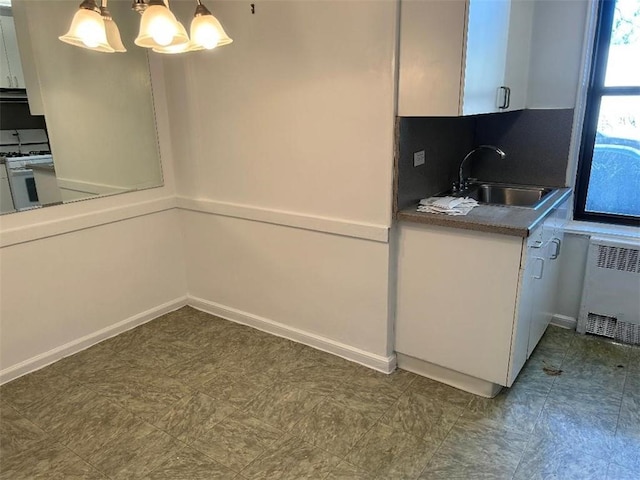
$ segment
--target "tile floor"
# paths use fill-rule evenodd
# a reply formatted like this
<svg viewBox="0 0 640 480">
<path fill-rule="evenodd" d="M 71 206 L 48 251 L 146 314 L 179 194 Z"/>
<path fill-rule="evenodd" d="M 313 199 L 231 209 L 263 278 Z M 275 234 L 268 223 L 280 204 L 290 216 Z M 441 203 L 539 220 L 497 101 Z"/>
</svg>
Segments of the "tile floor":
<svg viewBox="0 0 640 480">
<path fill-rule="evenodd" d="M 400 370 L 388 377 L 322 352 L 193 310 L 186 307 L 0 387 L 0 479 L 248 479 L 593 479 L 640 479 L 640 349 L 608 343 L 551 326 L 514 386 L 494 399 L 484 399 Z M 561 375 L 548 375 L 543 367 L 562 369 Z"/>
</svg>

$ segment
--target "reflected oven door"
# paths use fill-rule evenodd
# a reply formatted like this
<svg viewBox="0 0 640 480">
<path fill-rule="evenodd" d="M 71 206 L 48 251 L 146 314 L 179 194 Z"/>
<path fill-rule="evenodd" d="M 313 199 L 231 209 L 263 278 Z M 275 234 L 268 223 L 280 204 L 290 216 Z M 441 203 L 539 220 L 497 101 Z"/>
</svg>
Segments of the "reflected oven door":
<svg viewBox="0 0 640 480">
<path fill-rule="evenodd" d="M 16 210 L 20 210 L 32 208 L 40 206 L 37 193 L 33 172 L 31 169 L 9 169 L 8 171 L 9 181 L 11 188 L 14 206 Z"/>
</svg>

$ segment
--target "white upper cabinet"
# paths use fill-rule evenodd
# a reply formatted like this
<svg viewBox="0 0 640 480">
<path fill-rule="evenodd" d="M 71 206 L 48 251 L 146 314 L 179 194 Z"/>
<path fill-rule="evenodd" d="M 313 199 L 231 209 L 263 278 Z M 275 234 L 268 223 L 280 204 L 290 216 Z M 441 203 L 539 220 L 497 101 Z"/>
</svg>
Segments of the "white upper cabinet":
<svg viewBox="0 0 640 480">
<path fill-rule="evenodd" d="M 9 16 L 0 16 L 0 27 L 1 33 L 0 52 L 2 69 L 1 70 L 0 87 L 5 88 L 25 88 L 25 84 L 17 42 L 15 26 L 13 17 Z"/>
<path fill-rule="evenodd" d="M 534 0 L 453 0 L 443 1 L 421 0 L 401 0 L 398 116 L 449 116 L 470 115 L 520 109 L 525 108 Z"/>
</svg>

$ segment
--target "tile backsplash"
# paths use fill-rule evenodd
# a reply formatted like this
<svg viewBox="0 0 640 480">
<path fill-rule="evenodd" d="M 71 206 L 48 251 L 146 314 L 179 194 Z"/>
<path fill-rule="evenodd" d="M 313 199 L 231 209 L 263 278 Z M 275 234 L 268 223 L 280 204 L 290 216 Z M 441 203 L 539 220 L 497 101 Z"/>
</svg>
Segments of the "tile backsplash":
<svg viewBox="0 0 640 480">
<path fill-rule="evenodd" d="M 475 157 L 472 166 L 472 176 L 484 180 L 499 182 L 559 187 L 565 185 L 573 118 L 573 109 L 559 109 L 555 110 L 525 110 L 498 114 L 477 116 L 475 138 L 477 144 L 490 144 L 498 146 L 507 153 L 507 158 L 500 162 L 481 156 Z"/>
<path fill-rule="evenodd" d="M 507 158 L 498 161 L 491 153 L 485 154 L 479 153 L 470 161 L 471 169 L 466 175 L 488 181 L 549 186 L 564 186 L 573 119 L 573 109 L 552 110 L 525 110 L 512 112 L 464 117 L 405 117 L 399 119 L 399 138 L 397 166 L 397 209 L 405 208 L 424 198 L 448 189 L 457 178 L 459 165 L 466 154 L 477 145 L 490 144 L 498 146 L 507 153 Z M 413 154 L 425 150 L 425 165 L 413 166 Z"/>
</svg>

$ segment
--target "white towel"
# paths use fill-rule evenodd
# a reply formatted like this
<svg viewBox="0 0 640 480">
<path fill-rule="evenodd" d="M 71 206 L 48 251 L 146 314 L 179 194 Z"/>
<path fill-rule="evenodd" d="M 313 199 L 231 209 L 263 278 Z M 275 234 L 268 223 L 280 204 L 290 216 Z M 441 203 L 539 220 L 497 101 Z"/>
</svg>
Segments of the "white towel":
<svg viewBox="0 0 640 480">
<path fill-rule="evenodd" d="M 474 199 L 466 197 L 455 197 L 448 196 L 444 197 L 432 197 L 420 200 L 417 210 L 418 212 L 435 213 L 451 215 L 457 216 L 462 215 L 467 215 L 472 209 L 478 205 L 478 202 Z"/>
</svg>

